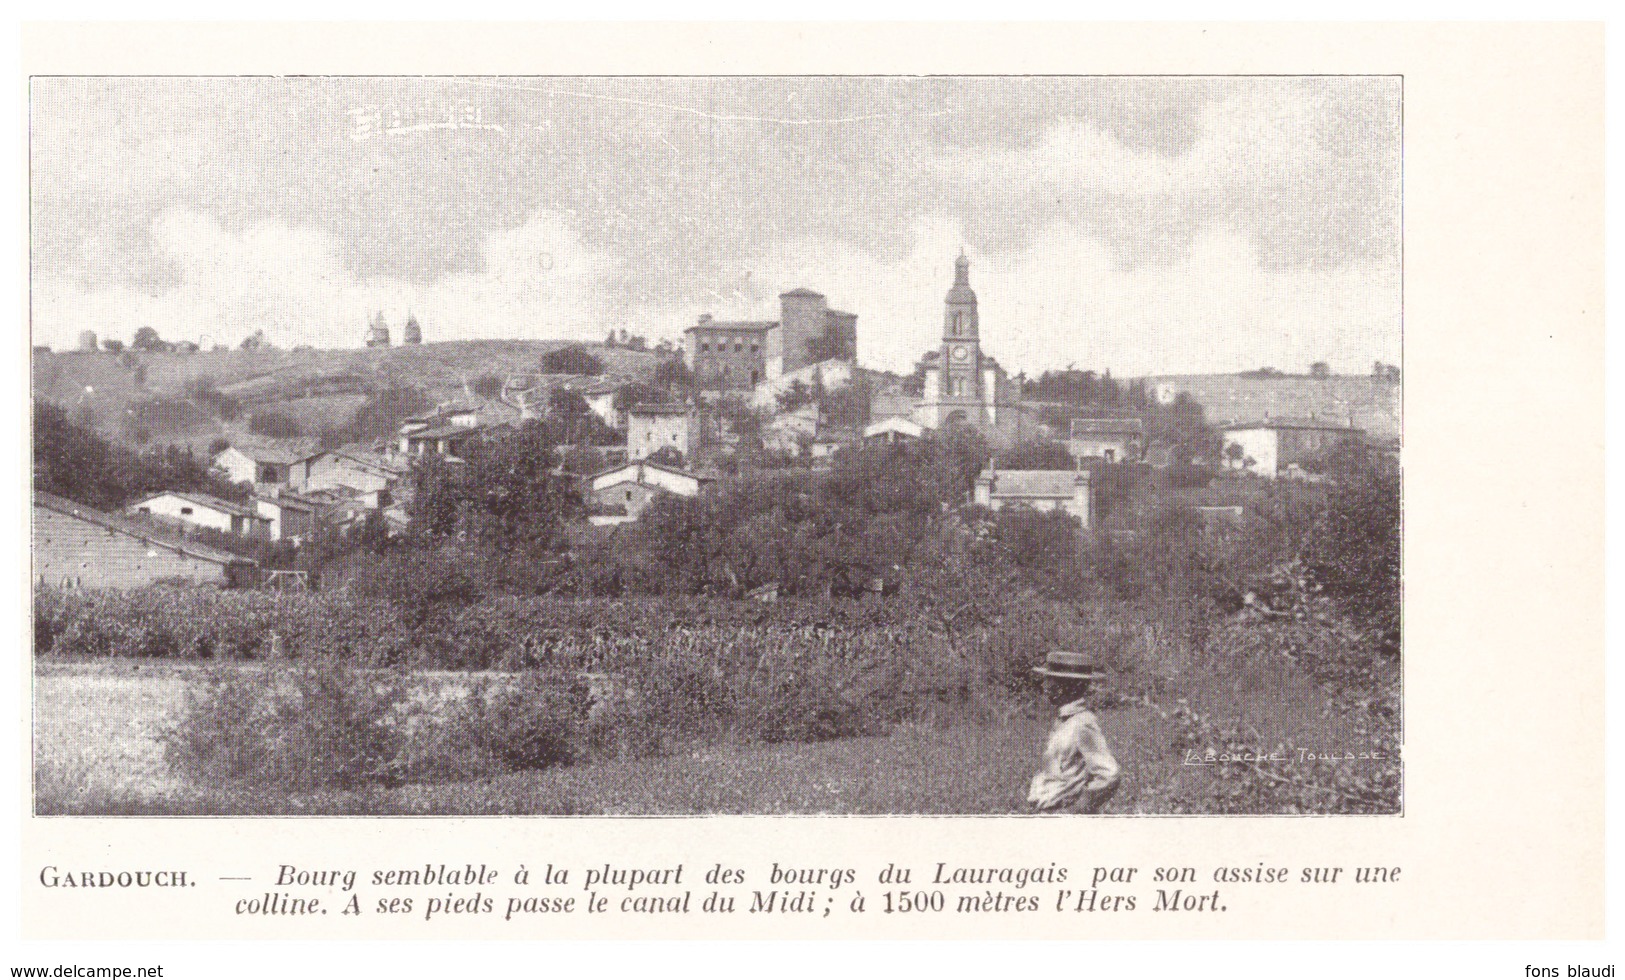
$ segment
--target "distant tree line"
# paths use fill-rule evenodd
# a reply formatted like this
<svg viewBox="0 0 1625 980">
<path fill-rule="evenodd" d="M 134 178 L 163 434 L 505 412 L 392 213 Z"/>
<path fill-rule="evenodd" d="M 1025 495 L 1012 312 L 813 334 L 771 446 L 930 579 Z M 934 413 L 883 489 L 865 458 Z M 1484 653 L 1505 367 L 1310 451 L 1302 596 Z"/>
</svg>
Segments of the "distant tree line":
<svg viewBox="0 0 1625 980">
<path fill-rule="evenodd" d="M 182 448 L 168 447 L 136 451 L 111 443 L 92 429 L 73 421 L 61 407 L 41 400 L 34 405 L 33 484 L 36 489 L 61 496 L 97 509 L 112 510 L 142 496 L 164 490 L 192 490 L 230 499 L 243 499 L 244 491 L 210 472 L 209 462 Z"/>
</svg>

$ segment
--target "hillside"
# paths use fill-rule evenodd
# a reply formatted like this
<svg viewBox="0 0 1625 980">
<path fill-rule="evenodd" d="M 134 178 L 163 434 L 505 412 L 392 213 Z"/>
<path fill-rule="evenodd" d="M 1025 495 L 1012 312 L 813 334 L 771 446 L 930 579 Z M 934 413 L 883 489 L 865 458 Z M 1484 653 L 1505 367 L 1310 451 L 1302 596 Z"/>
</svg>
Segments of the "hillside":
<svg viewBox="0 0 1625 980">
<path fill-rule="evenodd" d="M 539 376 L 543 354 L 567 346 L 580 346 L 603 362 L 606 372 L 633 377 L 649 376 L 659 360 L 654 353 L 565 341 L 469 340 L 383 348 L 210 351 L 193 353 L 129 352 L 124 354 L 68 352 L 35 353 L 32 359 L 33 397 L 55 402 L 76 416 L 89 411 L 98 429 L 110 437 L 129 443 L 138 427 L 148 432 L 153 443 L 171 443 L 203 448 L 214 438 L 239 434 L 253 411 L 273 408 L 292 417 L 312 435 L 343 422 L 375 392 L 402 385 L 420 389 L 432 402 L 465 396 L 465 385 L 486 374 L 509 380 Z M 222 421 L 217 410 L 194 396 L 206 384 L 241 405 L 241 417 Z"/>
<path fill-rule="evenodd" d="M 1266 416 L 1310 416 L 1352 424 L 1379 438 L 1398 438 L 1402 429 L 1401 383 L 1393 380 L 1379 380 L 1367 375 L 1334 375 L 1322 378 L 1305 375 L 1252 376 L 1236 374 L 1157 375 L 1147 379 L 1148 387 L 1160 397 L 1173 397 L 1173 393 L 1182 393 L 1204 406 L 1206 419 L 1213 424 L 1258 420 Z"/>
</svg>

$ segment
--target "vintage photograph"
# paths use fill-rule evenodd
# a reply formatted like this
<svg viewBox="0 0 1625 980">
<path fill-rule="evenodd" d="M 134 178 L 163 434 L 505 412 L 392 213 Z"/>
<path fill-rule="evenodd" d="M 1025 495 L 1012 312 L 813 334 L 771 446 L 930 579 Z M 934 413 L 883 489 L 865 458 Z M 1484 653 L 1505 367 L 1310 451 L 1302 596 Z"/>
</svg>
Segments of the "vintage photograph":
<svg viewBox="0 0 1625 980">
<path fill-rule="evenodd" d="M 70 816 L 1325 815 L 1402 813 L 1402 78 L 1398 76 L 52 76 L 29 80 L 30 328 L 32 391 L 33 813 Z"/>
</svg>

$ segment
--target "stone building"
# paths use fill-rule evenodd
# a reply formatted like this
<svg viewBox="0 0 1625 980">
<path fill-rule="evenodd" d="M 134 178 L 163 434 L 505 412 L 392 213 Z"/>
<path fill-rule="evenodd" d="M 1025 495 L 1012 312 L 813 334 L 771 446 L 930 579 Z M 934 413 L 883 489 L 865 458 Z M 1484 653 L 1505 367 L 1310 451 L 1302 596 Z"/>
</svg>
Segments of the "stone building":
<svg viewBox="0 0 1625 980">
<path fill-rule="evenodd" d="M 641 460 L 609 467 L 585 478 L 585 499 L 591 504 L 603 510 L 618 510 L 625 518 L 636 519 L 658 495 L 667 494 L 686 497 L 696 497 L 710 478 L 673 467 L 667 467 Z"/>
<path fill-rule="evenodd" d="M 664 448 L 676 450 L 687 462 L 698 438 L 698 417 L 689 406 L 681 404 L 636 404 L 627 411 L 627 450 L 629 460 L 640 460 Z"/>
<path fill-rule="evenodd" d="M 409 313 L 408 318 L 403 328 L 402 337 L 402 343 L 408 345 L 417 345 L 422 343 L 422 332 L 421 327 L 415 316 Z M 387 328 L 385 334 L 385 345 L 387 345 Z"/>
<path fill-rule="evenodd" d="M 803 287 L 780 294 L 780 319 L 775 321 L 720 321 L 705 313 L 694 326 L 685 329 L 685 353 L 688 366 L 703 387 L 714 390 L 744 390 L 826 360 L 855 360 L 857 315 L 829 308 L 824 295 Z"/>
<path fill-rule="evenodd" d="M 279 487 L 286 487 L 297 491 L 305 488 L 313 462 L 321 453 L 319 440 L 308 436 L 295 439 L 240 440 L 213 456 L 212 464 L 225 472 L 231 482 L 253 484 L 257 492 L 268 493 Z"/>
</svg>

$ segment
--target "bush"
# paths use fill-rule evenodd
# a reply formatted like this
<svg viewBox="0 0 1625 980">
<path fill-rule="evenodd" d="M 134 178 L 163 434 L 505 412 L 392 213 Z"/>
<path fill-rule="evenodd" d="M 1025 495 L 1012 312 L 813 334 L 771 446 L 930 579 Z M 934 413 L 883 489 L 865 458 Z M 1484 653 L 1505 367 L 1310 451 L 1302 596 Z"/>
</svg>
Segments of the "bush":
<svg viewBox="0 0 1625 980">
<path fill-rule="evenodd" d="M 399 729 L 390 718 L 402 696 L 403 680 L 348 668 L 329 661 L 295 666 L 273 665 L 261 671 L 234 670 L 217 675 L 201 686 L 190 687 L 180 718 L 162 734 L 166 758 L 178 770 L 199 781 L 244 783 L 292 792 L 398 785 L 405 780 Z"/>
<path fill-rule="evenodd" d="M 479 678 L 460 684 L 378 670 L 353 668 L 327 658 L 297 664 L 281 663 L 222 671 L 190 690 L 178 719 L 161 734 L 167 760 L 180 772 L 197 781 L 297 792 L 473 779 L 570 763 L 577 756 L 586 706 L 585 688 L 556 673 L 527 672 L 515 677 Z"/>
<path fill-rule="evenodd" d="M 424 711 L 419 701 L 415 716 L 408 722 L 410 759 L 406 768 L 413 782 L 474 779 L 502 773 L 543 769 L 572 762 L 578 757 L 585 731 L 586 688 L 583 683 L 560 672 L 525 672 L 515 677 L 475 678 L 447 698 L 440 698 L 433 712 Z"/>
<path fill-rule="evenodd" d="M 1354 615 L 1385 634 L 1385 644 L 1397 652 L 1399 640 L 1402 590 L 1401 571 L 1401 506 L 1399 476 L 1369 469 L 1345 475 L 1332 489 L 1325 509 L 1319 516 L 1305 557 L 1328 593 L 1339 600 Z"/>
</svg>

